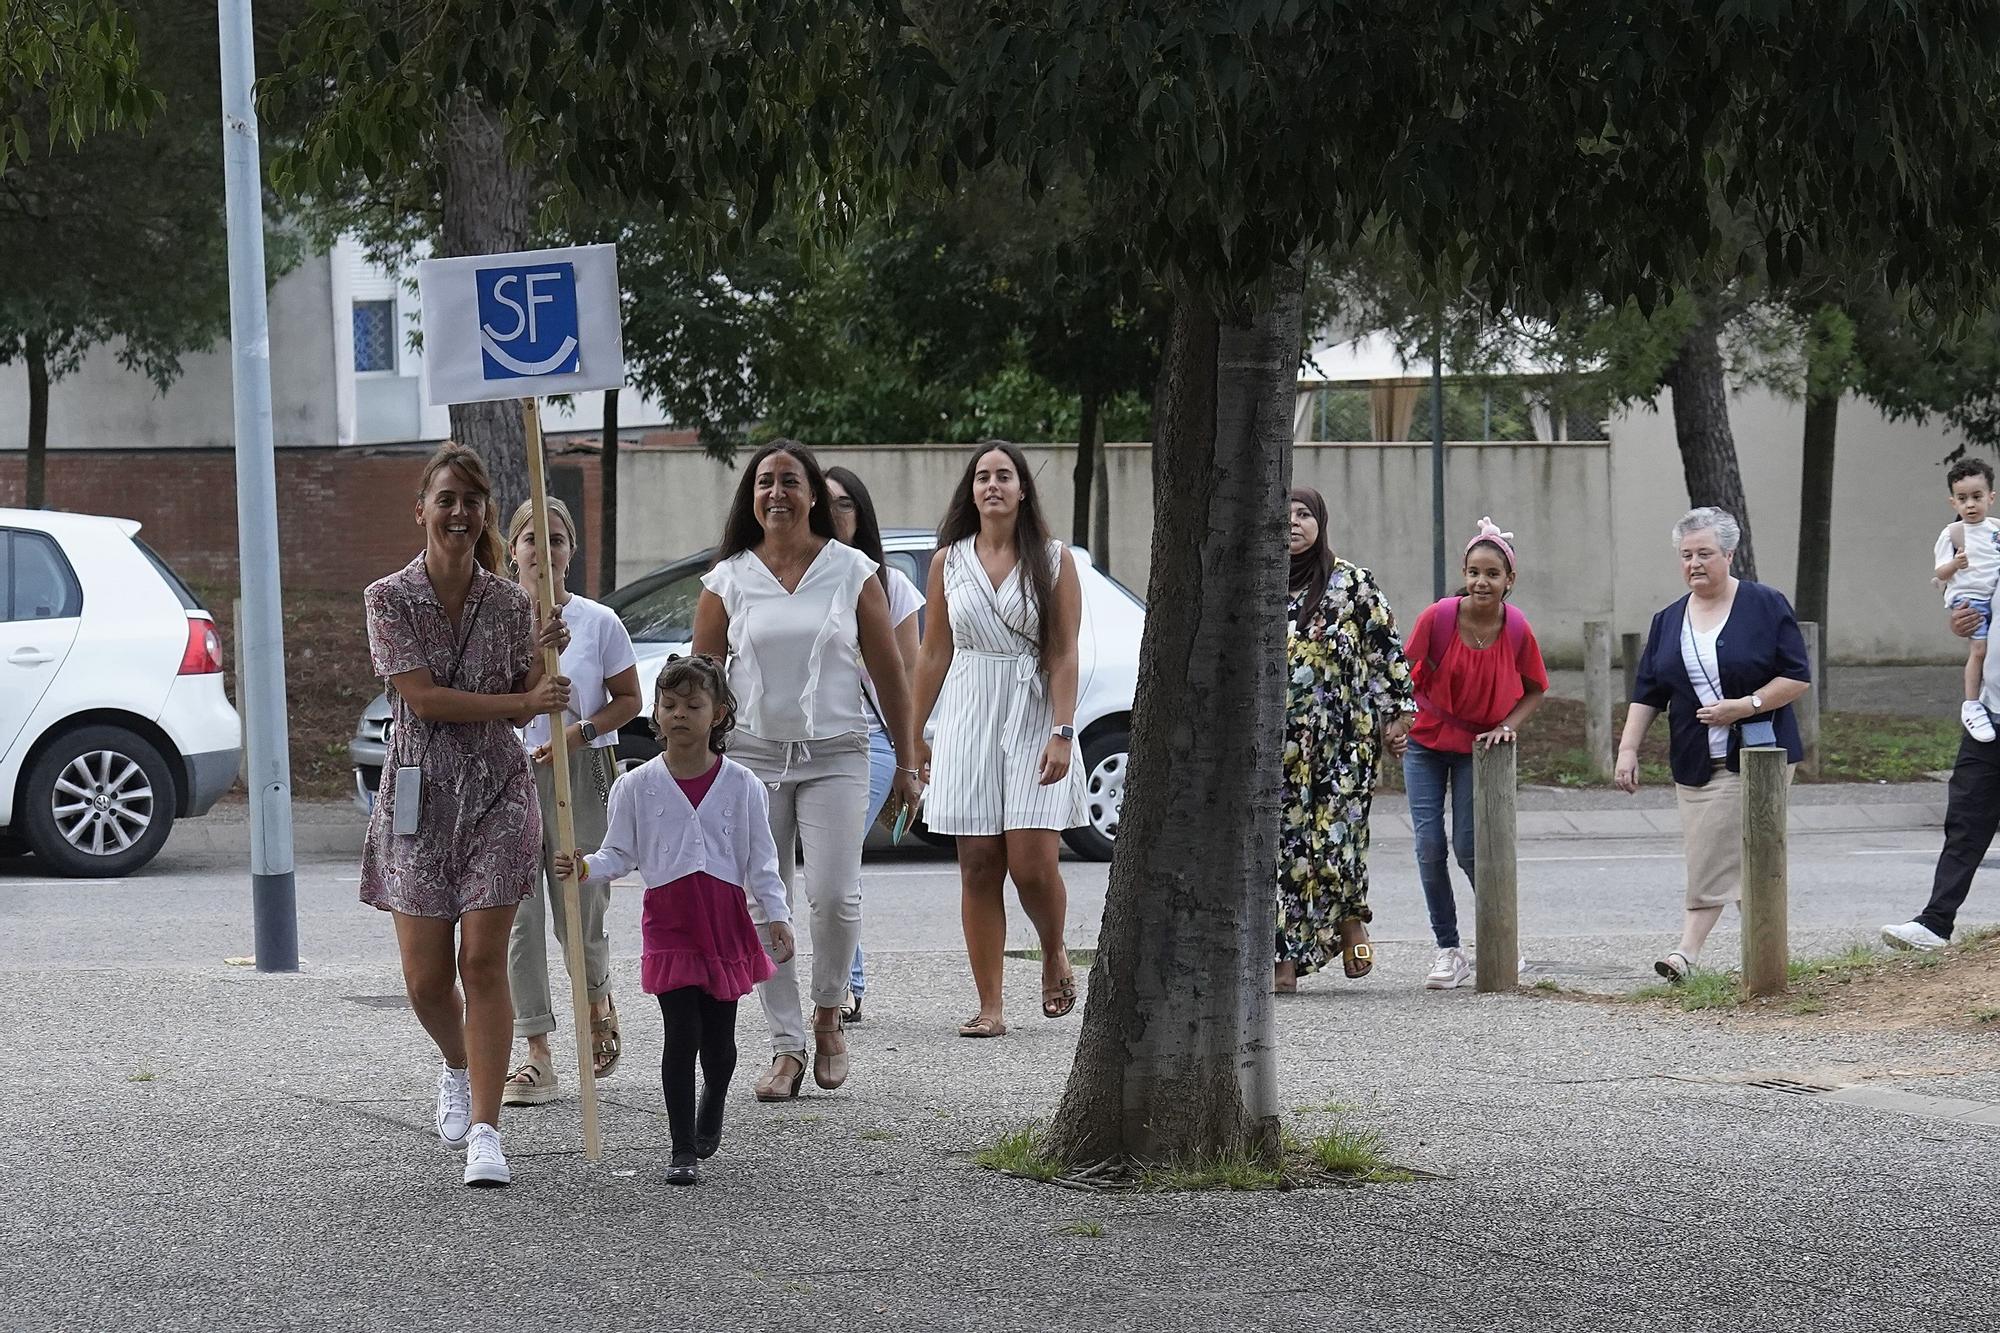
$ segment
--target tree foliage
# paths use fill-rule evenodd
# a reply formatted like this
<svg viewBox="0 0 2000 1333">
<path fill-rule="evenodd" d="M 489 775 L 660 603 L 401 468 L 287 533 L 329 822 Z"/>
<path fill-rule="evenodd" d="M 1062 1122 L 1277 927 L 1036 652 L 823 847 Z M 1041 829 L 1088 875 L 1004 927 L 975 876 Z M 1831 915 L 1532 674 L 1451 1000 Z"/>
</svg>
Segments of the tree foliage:
<svg viewBox="0 0 2000 1333">
<path fill-rule="evenodd" d="M 96 129 L 126 125 L 140 129 L 163 104 L 163 95 L 142 72 L 138 34 L 123 6 L 102 0 L 0 0 L 0 174 L 29 159 L 38 138 L 49 149 L 62 142 L 74 148 Z"/>
</svg>

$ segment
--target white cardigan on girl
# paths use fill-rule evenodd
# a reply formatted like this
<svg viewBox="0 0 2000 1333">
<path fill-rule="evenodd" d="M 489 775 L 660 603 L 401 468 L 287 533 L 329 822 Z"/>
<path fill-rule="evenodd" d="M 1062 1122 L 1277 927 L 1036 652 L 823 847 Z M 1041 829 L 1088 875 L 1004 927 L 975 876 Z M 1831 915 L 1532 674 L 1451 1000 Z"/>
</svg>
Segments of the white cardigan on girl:
<svg viewBox="0 0 2000 1333">
<path fill-rule="evenodd" d="M 660 887 L 700 871 L 745 890 L 752 917 L 759 924 L 790 921 L 787 895 L 778 871 L 777 852 L 769 822 L 768 795 L 762 782 L 744 766 L 725 757 L 701 806 L 694 808 L 668 769 L 663 754 L 618 777 L 610 789 L 606 835 L 601 848 L 584 858 L 585 880 L 609 883 L 637 869 L 648 887 Z"/>
</svg>

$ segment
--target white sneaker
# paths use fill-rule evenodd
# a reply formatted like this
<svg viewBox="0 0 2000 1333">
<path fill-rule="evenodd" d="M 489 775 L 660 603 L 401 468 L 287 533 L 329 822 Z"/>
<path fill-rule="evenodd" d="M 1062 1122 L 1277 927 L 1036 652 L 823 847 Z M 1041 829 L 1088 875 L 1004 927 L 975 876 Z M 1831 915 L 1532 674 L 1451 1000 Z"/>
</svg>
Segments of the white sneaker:
<svg viewBox="0 0 2000 1333">
<path fill-rule="evenodd" d="M 495 1128 L 484 1123 L 472 1125 L 468 1138 L 468 1146 L 463 1180 L 465 1185 L 475 1187 L 498 1187 L 511 1185 L 511 1173 L 503 1152 L 501 1136 Z"/>
<path fill-rule="evenodd" d="M 1961 707 L 1961 720 L 1964 728 L 1974 739 L 1983 743 L 1993 741 L 1997 735 L 1990 717 L 1981 702 L 1974 700 L 1965 700 Z"/>
<path fill-rule="evenodd" d="M 1473 974 L 1463 949 L 1459 947 L 1442 949 L 1425 981 L 1426 988 L 1436 990 L 1457 988 L 1470 980 Z"/>
<path fill-rule="evenodd" d="M 1912 921 L 1907 923 L 1885 926 L 1880 933 L 1885 944 L 1894 949 L 1930 952 L 1947 947 L 1949 940 L 1938 935 L 1918 922 Z"/>
<path fill-rule="evenodd" d="M 445 1146 L 454 1150 L 465 1148 L 472 1128 L 468 1069 L 453 1069 L 446 1065 L 439 1078 L 435 1123 L 438 1134 Z"/>
</svg>

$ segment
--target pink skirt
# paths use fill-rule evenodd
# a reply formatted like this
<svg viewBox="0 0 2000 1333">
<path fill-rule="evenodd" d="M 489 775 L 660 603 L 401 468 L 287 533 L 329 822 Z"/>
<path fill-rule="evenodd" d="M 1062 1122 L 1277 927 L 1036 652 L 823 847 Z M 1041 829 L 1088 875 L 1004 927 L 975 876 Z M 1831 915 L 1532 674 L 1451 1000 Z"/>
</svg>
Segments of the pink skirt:
<svg viewBox="0 0 2000 1333">
<path fill-rule="evenodd" d="M 691 986 L 698 987 L 716 1000 L 739 1000 L 775 971 L 748 911 L 743 890 L 702 871 L 648 890 L 643 898 L 641 975 L 643 991 L 653 995 Z"/>
</svg>

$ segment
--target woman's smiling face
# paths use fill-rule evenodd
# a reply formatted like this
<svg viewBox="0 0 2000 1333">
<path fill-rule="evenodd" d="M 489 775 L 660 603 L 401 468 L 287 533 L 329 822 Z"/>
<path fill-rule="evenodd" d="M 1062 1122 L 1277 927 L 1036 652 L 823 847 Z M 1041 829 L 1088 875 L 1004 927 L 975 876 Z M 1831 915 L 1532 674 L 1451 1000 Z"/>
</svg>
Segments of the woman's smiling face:
<svg viewBox="0 0 2000 1333">
<path fill-rule="evenodd" d="M 755 478 L 753 503 L 755 515 L 766 532 L 805 526 L 813 500 L 804 464 L 792 454 L 780 451 L 770 455 L 759 464 Z"/>
<path fill-rule="evenodd" d="M 427 543 L 438 553 L 453 556 L 468 555 L 474 550 L 485 525 L 490 498 L 486 492 L 471 484 L 456 466 L 439 469 L 417 507 L 416 518 L 425 531 Z"/>
</svg>

